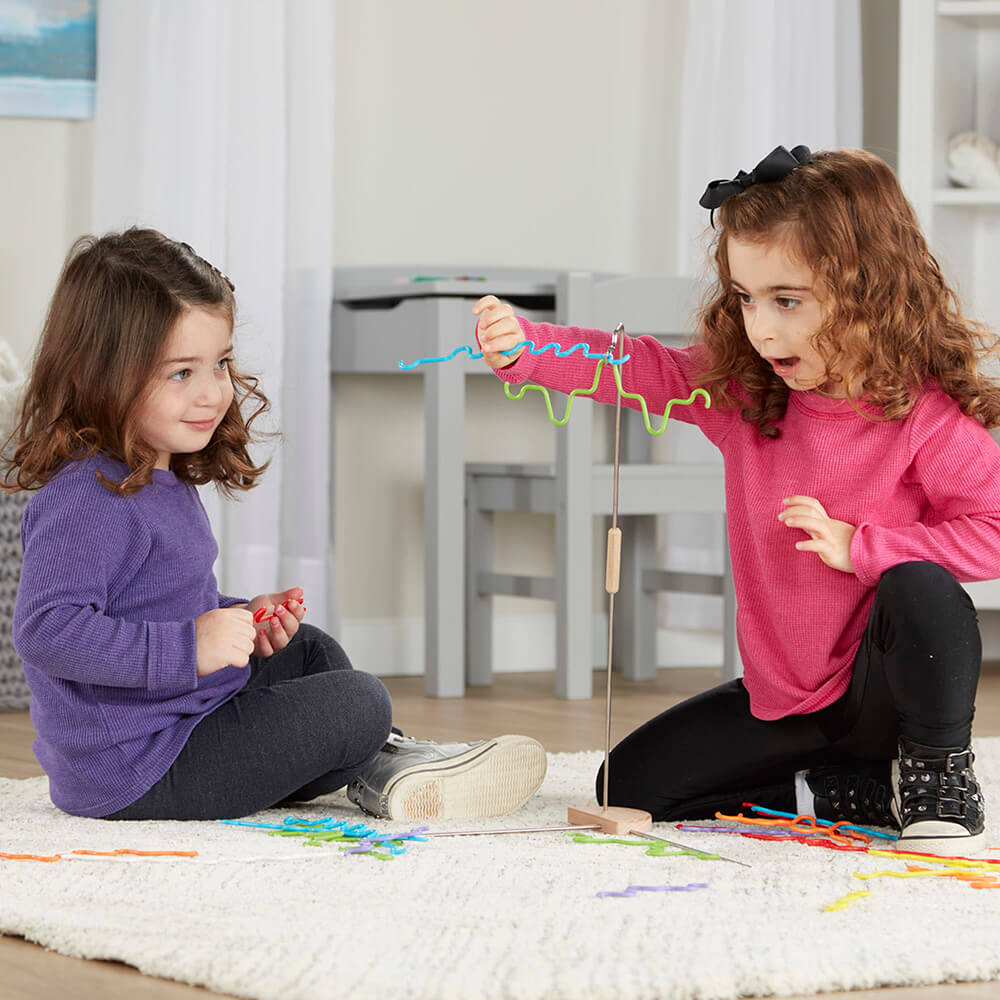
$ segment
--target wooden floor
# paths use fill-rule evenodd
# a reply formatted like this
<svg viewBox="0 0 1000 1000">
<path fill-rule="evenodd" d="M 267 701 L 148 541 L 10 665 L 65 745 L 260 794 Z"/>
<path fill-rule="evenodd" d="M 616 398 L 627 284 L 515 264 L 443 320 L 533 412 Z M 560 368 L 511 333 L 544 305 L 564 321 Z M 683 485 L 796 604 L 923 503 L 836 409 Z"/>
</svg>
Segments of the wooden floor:
<svg viewBox="0 0 1000 1000">
<path fill-rule="evenodd" d="M 421 678 L 390 678 L 385 681 L 393 697 L 395 721 L 409 735 L 442 740 L 471 739 L 506 733 L 522 733 L 539 739 L 551 752 L 571 752 L 604 746 L 604 693 L 585 701 L 569 702 L 553 698 L 551 674 L 499 674 L 492 688 L 470 689 L 465 699 L 437 700 L 424 698 Z M 144 976 L 127 966 L 114 963 L 73 959 L 50 952 L 18 938 L 0 937 L 0 997 L 4 1000 L 24 1000 L 66 995 L 77 1000 L 172 1000 L 212 995 L 208 991 Z M 615 679 L 613 742 L 662 709 L 717 682 L 718 670 L 662 670 L 656 682 L 638 683 Z M 28 777 L 42 774 L 30 750 L 33 733 L 27 713 L 0 713 L 0 777 Z M 1000 982 L 876 990 L 822 995 L 862 1000 L 994 1000 L 1000 997 Z M 1000 666 L 992 664 L 984 671 L 977 701 L 976 735 L 1000 736 Z"/>
</svg>

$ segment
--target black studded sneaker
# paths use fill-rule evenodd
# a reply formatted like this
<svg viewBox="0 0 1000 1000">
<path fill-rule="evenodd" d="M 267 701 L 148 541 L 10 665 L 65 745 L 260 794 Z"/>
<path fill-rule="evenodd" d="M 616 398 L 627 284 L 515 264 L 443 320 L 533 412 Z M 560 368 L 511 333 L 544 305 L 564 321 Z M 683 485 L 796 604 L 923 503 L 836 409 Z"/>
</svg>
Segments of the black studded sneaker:
<svg viewBox="0 0 1000 1000">
<path fill-rule="evenodd" d="M 799 809 L 820 819 L 849 822 L 856 825 L 878 826 L 898 830 L 900 826 L 893 791 L 891 761 L 858 761 L 842 765 L 823 765 L 797 774 L 797 799 Z M 812 798 L 812 810 L 807 807 L 810 793 Z"/>
<path fill-rule="evenodd" d="M 898 790 L 897 807 L 901 816 L 902 828 L 895 850 L 947 855 L 962 855 L 982 851 L 985 845 L 984 822 L 984 799 L 973 770 L 974 755 L 971 748 L 931 748 L 901 737 L 899 759 L 893 768 Z"/>
</svg>

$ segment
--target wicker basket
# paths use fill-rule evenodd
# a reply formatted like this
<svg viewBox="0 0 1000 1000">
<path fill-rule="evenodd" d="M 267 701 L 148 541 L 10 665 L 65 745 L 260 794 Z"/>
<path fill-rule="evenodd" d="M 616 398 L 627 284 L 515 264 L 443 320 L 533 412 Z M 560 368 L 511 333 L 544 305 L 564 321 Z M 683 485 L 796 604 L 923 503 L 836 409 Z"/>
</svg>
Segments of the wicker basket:
<svg viewBox="0 0 1000 1000">
<path fill-rule="evenodd" d="M 24 710 L 29 706 L 30 694 L 25 678 L 22 663 L 14 648 L 11 631 L 13 612 L 19 582 L 21 566 L 20 524 L 24 508 L 31 494 L 27 492 L 13 494 L 0 494 L 0 710 Z"/>
</svg>

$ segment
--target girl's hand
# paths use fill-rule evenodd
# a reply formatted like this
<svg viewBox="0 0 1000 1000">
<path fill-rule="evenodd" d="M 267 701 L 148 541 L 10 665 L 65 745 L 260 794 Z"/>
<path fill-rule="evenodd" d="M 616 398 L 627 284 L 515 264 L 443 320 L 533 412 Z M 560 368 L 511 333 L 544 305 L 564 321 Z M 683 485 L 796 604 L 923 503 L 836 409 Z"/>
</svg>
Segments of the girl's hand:
<svg viewBox="0 0 1000 1000">
<path fill-rule="evenodd" d="M 304 595 L 302 588 L 295 587 L 280 593 L 259 595 L 251 600 L 248 605 L 255 624 L 256 634 L 253 653 L 259 657 L 267 657 L 288 645 L 305 613 L 305 607 L 302 602 Z"/>
<path fill-rule="evenodd" d="M 850 559 L 850 546 L 857 526 L 830 518 L 817 499 L 805 496 L 793 496 L 782 500 L 785 508 L 777 517 L 787 526 L 803 530 L 810 536 L 809 540 L 795 542 L 797 550 L 815 552 L 827 566 L 852 574 L 854 569 Z"/>
<path fill-rule="evenodd" d="M 195 619 L 196 631 L 197 676 L 204 676 L 218 671 L 228 666 L 245 667 L 255 647 L 255 631 L 252 613 L 244 607 L 230 607 L 211 610 Z"/>
<path fill-rule="evenodd" d="M 500 353 L 511 348 L 525 340 L 522 330 L 515 316 L 513 307 L 508 303 L 501 302 L 495 295 L 486 295 L 476 302 L 472 311 L 474 315 L 478 316 L 477 335 L 484 354 L 484 361 L 492 369 L 504 368 L 514 363 L 526 348 L 522 348 L 513 354 Z"/>
</svg>

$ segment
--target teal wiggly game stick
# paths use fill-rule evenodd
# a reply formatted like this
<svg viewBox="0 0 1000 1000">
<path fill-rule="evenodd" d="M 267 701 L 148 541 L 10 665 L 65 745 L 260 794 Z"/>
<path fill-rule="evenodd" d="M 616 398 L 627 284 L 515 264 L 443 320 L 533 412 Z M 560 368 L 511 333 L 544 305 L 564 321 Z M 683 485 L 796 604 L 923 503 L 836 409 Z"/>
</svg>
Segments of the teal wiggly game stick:
<svg viewBox="0 0 1000 1000">
<path fill-rule="evenodd" d="M 603 799 L 599 809 L 571 807 L 568 812 L 568 826 L 553 826 L 520 830 L 508 829 L 456 831 L 444 831 L 426 836 L 460 836 L 571 830 L 577 833 L 587 830 L 598 830 L 605 834 L 620 835 L 633 834 L 658 843 L 654 847 L 662 852 L 666 845 L 701 857 L 733 862 L 748 867 L 746 863 L 696 850 L 649 832 L 652 825 L 651 814 L 642 810 L 608 806 L 608 788 L 611 724 L 611 669 L 615 595 L 619 587 L 621 544 L 621 530 L 618 526 L 618 504 L 620 461 L 621 409 L 623 399 L 639 401 L 647 432 L 655 436 L 665 432 L 671 408 L 675 405 L 691 405 L 700 395 L 707 409 L 712 403 L 708 394 L 703 388 L 695 389 L 686 400 L 674 399 L 667 404 L 660 427 L 654 428 L 650 420 L 648 404 L 641 394 L 625 392 L 619 368 L 630 358 L 624 352 L 624 325 L 619 323 L 613 332 L 611 343 L 605 354 L 591 352 L 589 345 L 579 343 L 568 349 L 552 342 L 539 349 L 529 340 L 501 353 L 510 354 L 525 346 L 536 355 L 551 349 L 559 359 L 581 349 L 586 357 L 599 360 L 590 389 L 571 390 L 564 417 L 556 419 L 547 388 L 528 384 L 515 393 L 505 383 L 505 394 L 511 399 L 519 401 L 529 389 L 542 392 L 550 421 L 557 426 L 565 426 L 569 419 L 574 398 L 578 396 L 593 396 L 598 387 L 603 366 L 608 363 L 612 368 L 617 389 L 613 486 L 612 527 L 608 535 L 606 578 L 605 588 L 609 596 L 609 623 Z M 465 350 L 470 358 L 482 358 L 482 352 L 476 353 L 464 345 L 444 357 L 422 358 L 410 363 L 399 361 L 399 368 L 412 369 L 422 364 L 446 362 Z"/>
<path fill-rule="evenodd" d="M 530 340 L 524 340 L 501 353 L 505 355 L 511 355 L 523 347 L 527 347 L 530 353 L 537 355 L 543 354 L 551 350 L 557 358 L 567 357 L 577 351 L 584 351 L 584 357 L 596 359 L 606 358 L 606 355 L 593 352 L 588 344 L 580 343 L 566 349 L 557 343 L 551 342 L 539 348 Z M 462 345 L 452 351 L 448 355 L 420 358 L 412 362 L 398 361 L 398 367 L 402 370 L 410 370 L 424 364 L 443 363 L 451 360 L 464 351 L 468 356 L 470 360 L 478 360 L 484 358 L 483 351 L 475 352 L 469 345 Z M 609 363 L 613 364 L 620 364 L 629 359 L 627 355 Z"/>
</svg>

